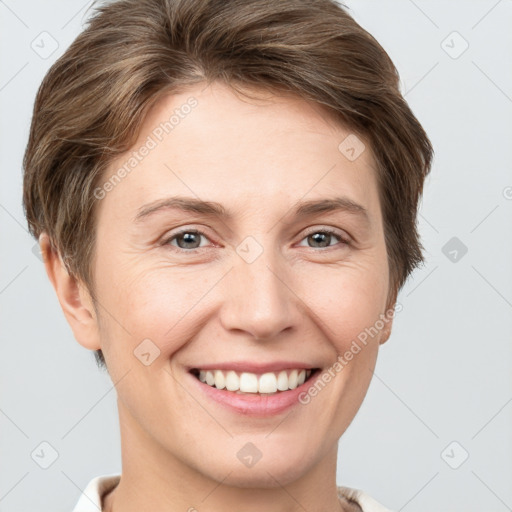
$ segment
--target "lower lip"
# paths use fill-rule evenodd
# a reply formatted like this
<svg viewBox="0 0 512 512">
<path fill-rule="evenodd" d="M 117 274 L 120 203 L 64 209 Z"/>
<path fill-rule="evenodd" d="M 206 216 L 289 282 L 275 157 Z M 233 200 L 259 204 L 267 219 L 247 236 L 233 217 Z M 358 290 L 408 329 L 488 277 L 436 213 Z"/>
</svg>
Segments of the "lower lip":
<svg viewBox="0 0 512 512">
<path fill-rule="evenodd" d="M 303 384 L 292 390 L 277 392 L 273 394 L 239 394 L 225 389 L 221 390 L 202 382 L 190 372 L 186 372 L 204 394 L 210 398 L 231 410 L 246 415 L 264 417 L 278 414 L 300 403 L 298 399 L 300 394 L 308 390 L 321 373 L 320 370 L 316 370 Z"/>
</svg>

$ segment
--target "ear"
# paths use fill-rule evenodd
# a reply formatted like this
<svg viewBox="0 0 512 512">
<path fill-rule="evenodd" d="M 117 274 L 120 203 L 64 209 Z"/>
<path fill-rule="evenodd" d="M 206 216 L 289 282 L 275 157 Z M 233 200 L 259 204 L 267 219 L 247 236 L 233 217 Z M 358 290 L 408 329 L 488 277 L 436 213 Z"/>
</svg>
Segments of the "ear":
<svg viewBox="0 0 512 512">
<path fill-rule="evenodd" d="M 51 242 L 47 233 L 43 232 L 38 239 L 47 275 L 55 290 L 61 307 L 77 341 L 84 347 L 91 350 L 101 349 L 97 316 L 93 304 L 92 297 L 84 284 L 68 273 L 61 256 Z"/>
<path fill-rule="evenodd" d="M 391 333 L 394 317 L 396 313 L 396 306 L 397 296 L 396 292 L 392 292 L 391 296 L 387 302 L 386 311 L 384 312 L 385 318 L 385 324 L 381 332 L 381 337 L 379 341 L 380 345 L 384 344 L 389 338 Z"/>
<path fill-rule="evenodd" d="M 384 344 L 389 338 L 391 333 L 392 328 L 393 318 L 392 318 L 388 316 L 387 321 L 381 332 L 381 337 L 379 341 L 380 345 Z"/>
</svg>

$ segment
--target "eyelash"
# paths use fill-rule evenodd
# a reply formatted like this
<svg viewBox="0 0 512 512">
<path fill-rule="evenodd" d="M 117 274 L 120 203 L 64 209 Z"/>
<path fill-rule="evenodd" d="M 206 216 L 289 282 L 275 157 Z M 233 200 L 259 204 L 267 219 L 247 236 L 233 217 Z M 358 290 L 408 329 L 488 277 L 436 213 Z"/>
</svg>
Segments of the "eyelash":
<svg viewBox="0 0 512 512">
<path fill-rule="evenodd" d="M 339 239 L 339 243 L 346 246 L 351 245 L 349 240 L 341 235 L 336 231 L 330 228 L 314 229 L 305 234 L 301 241 L 314 234 L 320 233 L 334 236 Z M 205 233 L 201 231 L 193 229 L 183 229 L 163 241 L 161 245 L 172 245 L 169 243 L 181 235 L 187 233 L 191 233 L 202 236 L 209 239 Z M 204 248 L 201 247 L 189 249 L 185 249 L 175 246 L 172 247 L 179 252 L 183 252 L 194 253 L 199 250 Z M 324 248 L 307 247 L 310 249 L 317 249 L 323 252 L 328 249 L 332 249 L 337 244 L 330 246 L 330 245 Z"/>
</svg>

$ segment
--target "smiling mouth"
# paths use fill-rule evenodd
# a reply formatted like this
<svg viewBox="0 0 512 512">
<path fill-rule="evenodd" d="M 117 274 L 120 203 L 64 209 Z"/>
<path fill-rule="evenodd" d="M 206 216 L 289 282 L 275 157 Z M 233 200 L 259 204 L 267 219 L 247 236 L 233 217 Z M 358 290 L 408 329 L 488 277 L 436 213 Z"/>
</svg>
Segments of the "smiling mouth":
<svg viewBox="0 0 512 512">
<path fill-rule="evenodd" d="M 270 372 L 259 374 L 248 372 L 239 372 L 231 370 L 222 370 L 218 369 L 208 370 L 202 370 L 198 368 L 192 368 L 189 372 L 203 383 L 216 389 L 230 391 L 239 394 L 277 394 L 297 388 L 315 376 L 320 370 L 319 368 L 305 369 L 290 369 L 277 372 Z"/>
</svg>

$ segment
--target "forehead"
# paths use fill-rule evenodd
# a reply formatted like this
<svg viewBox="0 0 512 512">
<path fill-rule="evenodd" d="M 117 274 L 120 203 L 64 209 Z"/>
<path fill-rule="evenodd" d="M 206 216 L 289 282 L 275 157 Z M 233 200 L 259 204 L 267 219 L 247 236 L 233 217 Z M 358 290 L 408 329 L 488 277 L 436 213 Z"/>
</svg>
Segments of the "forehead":
<svg viewBox="0 0 512 512">
<path fill-rule="evenodd" d="M 104 183 L 124 169 L 101 206 L 124 210 L 123 216 L 137 211 L 141 205 L 171 195 L 187 196 L 226 203 L 242 209 L 295 202 L 302 198 L 307 199 L 344 194 L 367 205 L 368 209 L 378 200 L 374 157 L 367 142 L 334 120 L 333 116 L 322 106 L 290 94 L 277 96 L 266 91 L 250 89 L 251 99 L 235 93 L 230 87 L 215 83 L 208 87 L 199 83 L 183 92 L 163 97 L 151 109 L 142 125 L 138 139 L 129 151 L 112 162 L 103 179 Z"/>
</svg>

